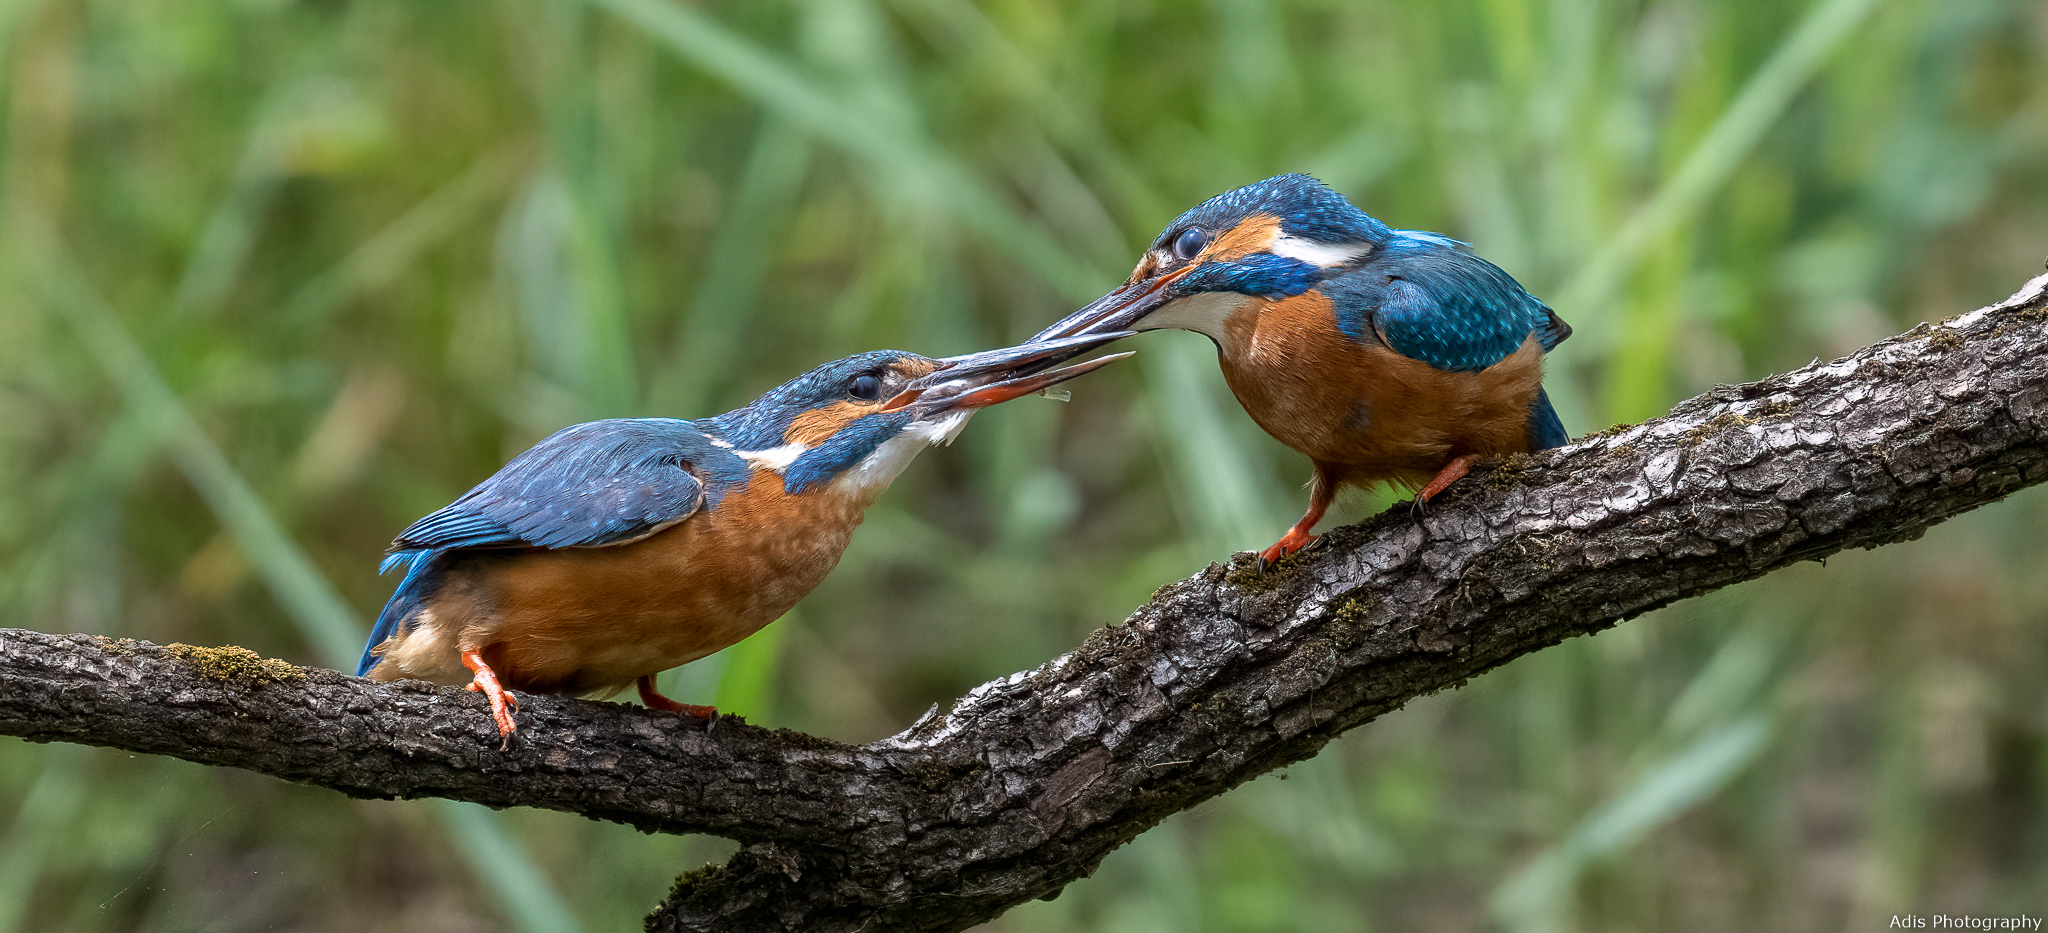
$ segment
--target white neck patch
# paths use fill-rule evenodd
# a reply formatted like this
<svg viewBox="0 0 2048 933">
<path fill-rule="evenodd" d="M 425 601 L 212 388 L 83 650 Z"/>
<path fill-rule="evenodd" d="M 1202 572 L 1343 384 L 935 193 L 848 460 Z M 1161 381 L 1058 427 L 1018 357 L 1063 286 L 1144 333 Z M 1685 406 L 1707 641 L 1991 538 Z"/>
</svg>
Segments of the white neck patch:
<svg viewBox="0 0 2048 933">
<path fill-rule="evenodd" d="M 1331 268 L 1353 262 L 1370 252 L 1373 247 L 1371 243 L 1359 242 L 1330 244 L 1287 235 L 1276 236 L 1268 247 L 1267 252 L 1318 266 L 1322 268 Z"/>
<path fill-rule="evenodd" d="M 796 459 L 811 448 L 803 444 L 792 442 L 777 447 L 752 451 L 736 451 L 737 454 L 755 467 L 781 473 Z"/>
</svg>

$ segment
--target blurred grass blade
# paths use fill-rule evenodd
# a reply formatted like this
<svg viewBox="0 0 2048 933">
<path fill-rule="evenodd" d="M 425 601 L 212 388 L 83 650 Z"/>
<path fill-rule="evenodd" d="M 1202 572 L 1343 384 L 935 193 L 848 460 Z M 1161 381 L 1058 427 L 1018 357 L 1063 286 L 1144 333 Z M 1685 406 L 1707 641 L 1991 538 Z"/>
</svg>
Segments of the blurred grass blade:
<svg viewBox="0 0 2048 933">
<path fill-rule="evenodd" d="M 124 327 L 115 311 L 87 284 L 83 271 L 56 246 L 55 233 L 43 224 L 31 224 L 17 212 L 17 223 L 29 227 L 14 238 L 18 245 L 33 246 L 31 267 L 43 270 L 33 283 L 48 304 L 68 322 L 105 373 L 133 404 L 170 428 L 172 451 L 183 473 L 233 535 L 324 664 L 339 670 L 351 670 L 365 632 L 352 611 L 271 517 L 254 492 L 207 435 Z"/>
<path fill-rule="evenodd" d="M 810 163 L 810 145 L 784 121 L 769 117 L 759 128 L 736 192 L 706 258 L 704 275 L 697 285 L 666 365 L 649 397 L 658 405 L 668 404 L 684 418 L 709 413 L 707 409 L 734 378 L 732 360 L 757 312 L 760 289 L 774 258 L 777 235 L 787 228 L 796 198 Z"/>
<path fill-rule="evenodd" d="M 1214 380 L 1207 373 L 1214 368 L 1208 346 L 1191 340 L 1159 341 L 1143 355 L 1148 404 L 1167 444 L 1180 489 L 1176 501 L 1192 505 L 1202 553 L 1226 553 L 1256 546 L 1283 533 L 1287 509 L 1276 490 L 1281 487 L 1262 459 L 1250 455 L 1260 442 L 1227 409 L 1229 404 L 1215 397 Z"/>
<path fill-rule="evenodd" d="M 510 181 L 520 161 L 514 149 L 507 145 L 489 153 L 440 186 L 393 221 L 360 244 L 332 268 L 303 283 L 279 307 L 277 318 L 296 328 L 320 324 L 347 301 L 395 282 L 431 245 L 460 230 Z"/>
<path fill-rule="evenodd" d="M 891 127 L 864 120 L 865 115 L 811 86 L 787 64 L 693 8 L 655 0 L 587 0 L 642 29 L 688 61 L 734 85 L 784 117 L 851 150 L 870 157 L 903 158 L 896 142 L 887 138 Z"/>
<path fill-rule="evenodd" d="M 1774 726 L 1767 715 L 1753 714 L 1707 735 L 1651 770 L 1626 790 L 1581 820 L 1563 839 L 1498 888 L 1490 906 L 1495 920 L 1512 929 L 1550 930 L 1567 928 L 1563 918 L 1582 872 L 1591 861 L 1615 855 L 1715 792 L 1757 757 L 1767 745 Z"/>
<path fill-rule="evenodd" d="M 228 190 L 201 231 L 190 252 L 170 303 L 171 312 L 178 314 L 218 310 L 256 241 L 261 221 L 284 177 L 285 163 L 298 113 L 309 104 L 308 81 L 301 79 L 273 91 L 257 109 L 257 115 L 228 184 Z"/>
<path fill-rule="evenodd" d="M 73 844 L 73 821 L 82 808 L 93 779 L 89 773 L 93 753 L 81 746 L 56 743 L 35 749 L 43 765 L 21 802 L 4 835 L 0 835 L 0 933 L 13 933 L 21 927 L 46 854 L 63 844 Z M 21 740 L 8 739 L 7 743 L 26 745 Z"/>
<path fill-rule="evenodd" d="M 155 460 L 169 433 L 164 425 L 130 401 L 103 428 L 92 452 L 70 460 L 48 516 L 60 516 L 37 541 L 34 549 L 0 576 L 0 611 L 28 619 L 33 607 L 50 603 L 59 588 L 82 573 L 104 573 L 107 561 L 118 559 L 119 548 L 108 541 L 108 530 L 138 479 Z M 89 621 L 107 634 L 121 634 L 126 620 L 115 614 L 93 613 Z M 112 598 L 122 589 L 96 581 L 91 588 Z"/>
<path fill-rule="evenodd" d="M 1109 181 L 1103 188 L 1114 192 L 1126 207 L 1125 216 L 1136 218 L 1140 228 L 1130 232 L 1135 236 L 1151 237 L 1156 220 L 1172 216 L 1185 206 L 1169 203 L 1155 188 L 1155 175 L 1136 167 L 1119 141 L 1106 130 L 1098 109 L 1090 98 L 1067 92 L 1049 77 L 1042 61 L 1023 50 L 990 19 L 989 11 L 969 0 L 896 0 L 896 7 L 930 34 L 930 43 L 938 53 L 951 55 L 960 68 L 1000 76 L 1006 93 L 1034 116 L 1039 131 L 1064 143 L 1067 151 Z"/>
<path fill-rule="evenodd" d="M 1749 625 L 1721 645 L 1670 706 L 1659 734 L 1683 741 L 1728 715 L 1729 711 L 1747 709 L 1768 685 L 1774 685 L 1781 669 L 1786 633 L 1793 628 L 1779 619 Z"/>
<path fill-rule="evenodd" d="M 552 884 L 508 833 L 495 813 L 481 805 L 433 797 L 432 803 L 458 849 L 470 862 L 479 879 L 495 898 L 494 905 L 526 933 L 576 933 L 582 927 L 555 892 Z"/>
<path fill-rule="evenodd" d="M 0 49 L 12 48 L 15 31 L 20 23 L 44 6 L 47 0 L 0 0 Z"/>
<path fill-rule="evenodd" d="M 1688 154 L 1676 172 L 1604 242 L 1566 283 L 1554 305 L 1570 314 L 1601 315 L 1611 294 L 1648 247 L 1692 216 L 1729 177 L 1824 62 L 1874 7 L 1878 0 L 1821 0 L 1753 75 L 1710 130 Z M 1619 340 L 1612 328 L 1582 326 L 1578 332 L 1601 342 Z"/>
<path fill-rule="evenodd" d="M 961 225 L 980 234 L 994 246 L 1013 255 L 1072 300 L 1090 300 L 1107 277 L 1074 256 L 1043 230 L 1028 222 L 958 162 L 941 153 L 921 129 L 823 93 L 801 77 L 788 64 L 692 8 L 655 0 L 587 0 L 633 23 L 686 60 L 734 85 L 786 119 L 887 170 L 891 177 L 922 192 Z"/>
<path fill-rule="evenodd" d="M 789 629 L 799 623 L 793 611 L 738 643 L 723 650 L 724 659 L 713 703 L 721 712 L 735 713 L 753 719 L 764 719 L 772 715 L 773 679 Z"/>
<path fill-rule="evenodd" d="M 570 411 L 552 412 L 535 405 L 532 420 L 540 424 L 625 415 L 633 402 L 634 367 L 609 240 L 590 215 L 593 209 L 560 171 L 545 166 L 534 173 L 502 224 L 498 240 L 498 261 L 503 276 L 510 284 L 541 378 L 574 396 Z"/>
</svg>

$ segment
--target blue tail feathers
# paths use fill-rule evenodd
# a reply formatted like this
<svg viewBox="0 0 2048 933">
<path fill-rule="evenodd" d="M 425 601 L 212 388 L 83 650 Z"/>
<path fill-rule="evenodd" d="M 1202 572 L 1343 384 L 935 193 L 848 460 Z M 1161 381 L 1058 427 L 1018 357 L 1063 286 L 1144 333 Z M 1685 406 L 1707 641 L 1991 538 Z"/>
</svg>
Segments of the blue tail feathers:
<svg viewBox="0 0 2048 933">
<path fill-rule="evenodd" d="M 365 676 L 381 659 L 375 648 L 398 631 L 403 621 L 414 613 L 430 590 L 424 577 L 441 549 L 416 549 L 396 552 L 386 556 L 380 565 L 380 576 L 402 566 L 406 571 L 398 587 L 382 609 L 364 650 L 356 676 Z"/>
<path fill-rule="evenodd" d="M 1539 387 L 1539 392 L 1531 404 L 1528 431 L 1531 452 L 1564 446 L 1570 442 L 1570 438 L 1544 390 Z"/>
</svg>

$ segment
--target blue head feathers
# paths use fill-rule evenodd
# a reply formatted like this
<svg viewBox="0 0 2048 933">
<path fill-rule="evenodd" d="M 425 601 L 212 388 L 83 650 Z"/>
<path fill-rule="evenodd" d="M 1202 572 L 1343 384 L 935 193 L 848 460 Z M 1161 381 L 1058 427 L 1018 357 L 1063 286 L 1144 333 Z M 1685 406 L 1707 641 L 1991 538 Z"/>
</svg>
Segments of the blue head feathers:
<svg viewBox="0 0 2048 933">
<path fill-rule="evenodd" d="M 798 415 L 843 401 L 857 399 L 855 380 L 871 376 L 879 387 L 893 365 L 900 361 L 933 362 L 924 357 L 904 351 L 878 349 L 827 363 L 769 390 L 747 406 L 697 422 L 700 426 L 743 450 L 769 449 L 783 444 L 787 430 Z"/>
<path fill-rule="evenodd" d="M 1279 219 L 1282 234 L 1321 243 L 1383 243 L 1391 234 L 1390 228 L 1352 205 L 1345 197 L 1309 175 L 1286 173 L 1212 197 L 1172 221 L 1153 245 L 1154 249 L 1167 249 L 1182 231 L 1197 226 L 1217 236 L 1256 214 L 1269 214 Z"/>
</svg>

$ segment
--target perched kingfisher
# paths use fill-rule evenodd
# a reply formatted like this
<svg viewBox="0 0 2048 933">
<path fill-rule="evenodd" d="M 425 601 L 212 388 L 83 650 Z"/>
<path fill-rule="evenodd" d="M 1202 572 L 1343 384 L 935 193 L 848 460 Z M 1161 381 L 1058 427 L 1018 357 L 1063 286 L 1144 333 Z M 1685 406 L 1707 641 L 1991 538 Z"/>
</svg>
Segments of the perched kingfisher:
<svg viewBox="0 0 2048 933">
<path fill-rule="evenodd" d="M 459 499 L 409 526 L 391 545 L 381 570 L 404 568 L 404 577 L 378 618 L 357 673 L 382 682 L 408 676 L 482 691 L 489 697 L 496 725 L 508 742 L 515 728 L 510 690 L 608 697 L 634 683 L 649 707 L 710 719 L 715 709 L 671 701 L 654 690 L 655 674 L 733 645 L 788 611 L 836 565 L 864 511 L 924 447 L 952 440 L 975 410 L 1045 389 L 1130 354 L 1117 354 L 1041 374 L 1047 357 L 1067 358 L 1124 335 L 1106 332 L 939 360 L 894 350 L 868 352 L 821 366 L 726 414 L 694 421 L 658 418 L 603 420 L 564 428 L 525 452 Z"/>
<path fill-rule="evenodd" d="M 1545 450 L 1570 441 L 1541 384 L 1543 355 L 1572 333 L 1557 315 L 1500 268 L 1473 254 L 1465 244 L 1437 234 L 1391 229 L 1310 176 L 1288 173 L 1211 198 L 1177 218 L 1155 239 L 1125 284 L 1042 332 L 1033 340 L 1066 339 L 1092 333 L 1177 328 L 1205 334 L 1216 344 L 1226 381 L 1246 411 L 1266 432 L 1314 462 L 1310 504 L 1304 517 L 1260 558 L 1268 563 L 1305 546 L 1340 486 L 1391 480 L 1417 489 L 1420 505 L 1466 474 L 1477 456 Z"/>
</svg>

